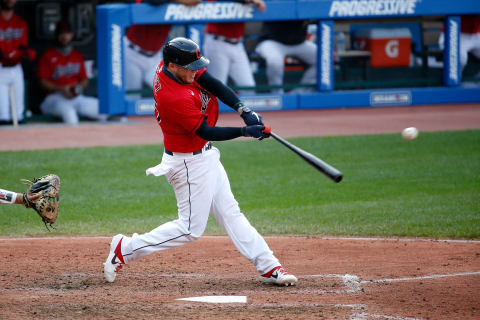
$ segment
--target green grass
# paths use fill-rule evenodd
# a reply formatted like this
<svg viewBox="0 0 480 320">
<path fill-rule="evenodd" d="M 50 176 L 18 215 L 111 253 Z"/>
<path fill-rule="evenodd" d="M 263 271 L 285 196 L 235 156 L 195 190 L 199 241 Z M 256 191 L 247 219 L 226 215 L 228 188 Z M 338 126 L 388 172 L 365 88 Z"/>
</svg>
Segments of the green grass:
<svg viewBox="0 0 480 320">
<path fill-rule="evenodd" d="M 233 191 L 243 211 L 254 226 L 264 235 L 272 234 L 437 237 L 462 238 L 480 238 L 480 131 L 459 131 L 451 132 L 421 133 L 417 140 L 407 142 L 401 139 L 399 134 L 289 139 L 298 146 L 316 155 L 344 172 L 344 180 L 337 185 L 315 170 L 291 152 L 272 139 L 264 141 L 235 141 L 215 143 L 222 153 L 222 162 L 228 173 Z M 60 213 L 55 232 L 47 233 L 37 214 L 20 206 L 0 205 L 0 235 L 39 235 L 140 233 L 148 231 L 163 223 L 176 218 L 176 203 L 172 189 L 164 178 L 145 177 L 145 169 L 158 163 L 162 153 L 162 146 L 117 147 L 18 152 L 0 152 L 3 171 L 0 177 L 0 187 L 16 191 L 24 190 L 19 178 L 31 178 L 51 172 L 57 173 L 62 179 Z M 207 228 L 206 234 L 224 234 L 212 217 Z"/>
</svg>

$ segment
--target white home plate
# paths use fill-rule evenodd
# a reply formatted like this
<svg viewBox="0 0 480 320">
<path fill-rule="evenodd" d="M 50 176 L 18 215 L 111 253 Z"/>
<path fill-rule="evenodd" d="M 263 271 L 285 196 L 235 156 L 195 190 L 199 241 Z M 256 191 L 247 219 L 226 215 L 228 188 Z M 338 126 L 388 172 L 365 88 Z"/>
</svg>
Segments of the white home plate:
<svg viewBox="0 0 480 320">
<path fill-rule="evenodd" d="M 198 297 L 180 298 L 175 300 L 192 301 L 198 302 L 215 303 L 246 303 L 247 301 L 247 297 L 245 296 L 204 296 L 200 297 Z"/>
</svg>

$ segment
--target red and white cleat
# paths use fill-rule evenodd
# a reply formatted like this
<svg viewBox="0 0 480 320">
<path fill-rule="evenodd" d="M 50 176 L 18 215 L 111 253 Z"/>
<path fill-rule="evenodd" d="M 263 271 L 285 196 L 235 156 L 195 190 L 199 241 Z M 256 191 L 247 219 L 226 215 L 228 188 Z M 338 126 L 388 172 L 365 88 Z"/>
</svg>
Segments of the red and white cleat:
<svg viewBox="0 0 480 320">
<path fill-rule="evenodd" d="M 107 282 L 114 282 L 117 272 L 121 269 L 123 264 L 125 264 L 123 256 L 121 252 L 121 247 L 122 241 L 124 236 L 122 234 L 118 234 L 112 238 L 110 246 L 110 252 L 104 264 L 104 276 Z"/>
<path fill-rule="evenodd" d="M 295 286 L 298 280 L 294 275 L 290 274 L 281 266 L 277 266 L 268 272 L 260 276 L 260 280 L 264 283 L 273 284 L 283 286 Z"/>
</svg>

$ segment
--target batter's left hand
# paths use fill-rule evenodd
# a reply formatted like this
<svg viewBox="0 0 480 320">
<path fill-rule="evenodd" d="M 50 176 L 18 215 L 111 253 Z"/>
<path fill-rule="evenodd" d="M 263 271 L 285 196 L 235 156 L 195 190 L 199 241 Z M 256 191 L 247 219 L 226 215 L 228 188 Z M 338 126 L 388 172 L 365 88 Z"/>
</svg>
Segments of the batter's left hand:
<svg viewBox="0 0 480 320">
<path fill-rule="evenodd" d="M 242 113 L 241 117 L 243 118 L 244 122 L 247 126 L 254 125 L 263 125 L 263 123 L 262 119 L 260 115 L 253 111 L 248 111 L 250 112 L 246 112 Z"/>
</svg>

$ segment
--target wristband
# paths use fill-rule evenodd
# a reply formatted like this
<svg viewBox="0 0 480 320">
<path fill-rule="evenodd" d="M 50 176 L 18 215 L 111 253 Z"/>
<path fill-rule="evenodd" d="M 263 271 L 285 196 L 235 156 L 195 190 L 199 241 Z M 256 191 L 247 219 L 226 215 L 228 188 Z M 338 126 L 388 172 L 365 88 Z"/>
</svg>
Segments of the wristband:
<svg viewBox="0 0 480 320">
<path fill-rule="evenodd" d="M 242 116 L 243 113 L 246 113 L 251 112 L 251 109 L 247 107 L 241 102 L 242 101 L 238 102 L 234 105 L 235 111 L 236 109 L 240 116 Z"/>
<path fill-rule="evenodd" d="M 17 193 L 6 190 L 0 189 L 0 203 L 10 204 L 14 204 L 17 196 Z"/>
</svg>

